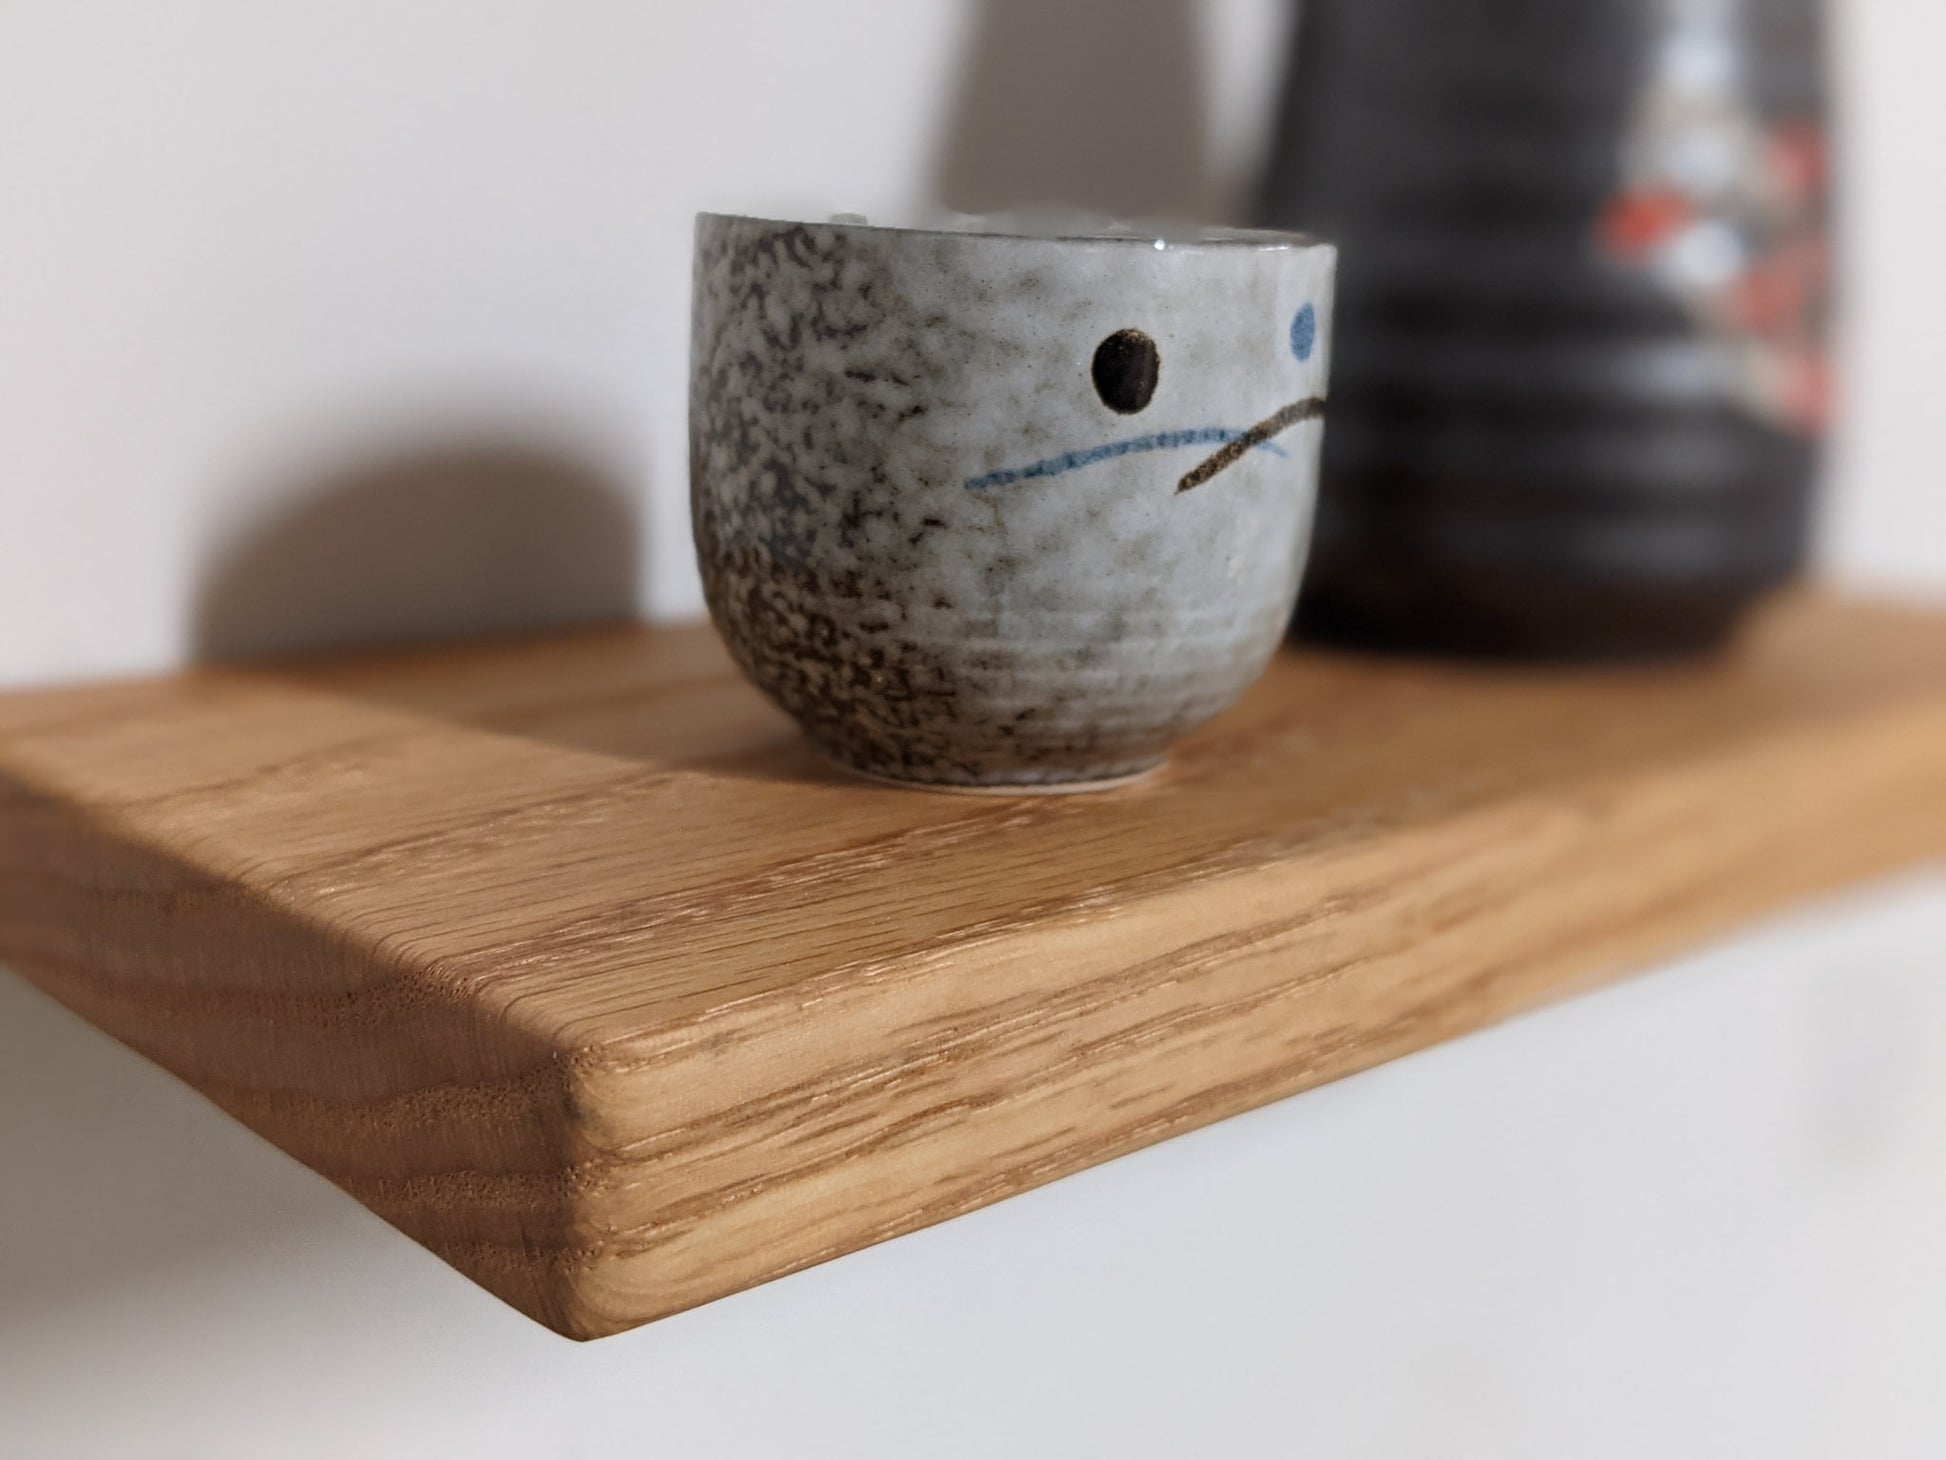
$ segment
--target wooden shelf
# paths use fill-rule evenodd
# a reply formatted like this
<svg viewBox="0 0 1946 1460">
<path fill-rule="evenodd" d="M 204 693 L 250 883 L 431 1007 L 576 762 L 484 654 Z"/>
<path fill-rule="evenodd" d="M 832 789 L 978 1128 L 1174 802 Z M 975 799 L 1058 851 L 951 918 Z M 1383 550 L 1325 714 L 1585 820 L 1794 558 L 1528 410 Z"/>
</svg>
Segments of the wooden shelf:
<svg viewBox="0 0 1946 1460">
<path fill-rule="evenodd" d="M 1722 663 L 1681 669 L 1540 673 L 1291 655 L 1150 785 L 1095 798 L 968 799 L 875 787 L 827 771 L 733 671 L 706 630 L 614 629 L 508 643 L 0 696 L 0 956 L 528 1314 L 578 1338 L 613 1332 L 951 1216 L 1129 1150 L 1503 1018 L 1795 896 L 1946 850 L 1946 615 L 1804 597 L 1777 606 Z"/>
</svg>

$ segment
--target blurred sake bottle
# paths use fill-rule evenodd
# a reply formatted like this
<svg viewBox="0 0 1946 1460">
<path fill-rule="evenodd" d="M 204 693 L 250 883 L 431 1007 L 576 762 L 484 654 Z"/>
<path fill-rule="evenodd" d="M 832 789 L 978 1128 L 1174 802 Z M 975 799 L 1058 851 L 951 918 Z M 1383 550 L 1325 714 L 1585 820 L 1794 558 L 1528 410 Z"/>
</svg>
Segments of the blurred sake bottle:
<svg viewBox="0 0 1946 1460">
<path fill-rule="evenodd" d="M 1489 655 L 1601 658 L 1683 653 L 1719 643 L 1755 599 L 1803 565 L 1829 394 L 1824 343 L 1828 265 L 1823 31 L 1816 0 L 1306 0 L 1261 202 L 1261 222 L 1315 231 L 1343 247 L 1318 537 L 1298 625 L 1309 635 L 1371 645 Z"/>
</svg>

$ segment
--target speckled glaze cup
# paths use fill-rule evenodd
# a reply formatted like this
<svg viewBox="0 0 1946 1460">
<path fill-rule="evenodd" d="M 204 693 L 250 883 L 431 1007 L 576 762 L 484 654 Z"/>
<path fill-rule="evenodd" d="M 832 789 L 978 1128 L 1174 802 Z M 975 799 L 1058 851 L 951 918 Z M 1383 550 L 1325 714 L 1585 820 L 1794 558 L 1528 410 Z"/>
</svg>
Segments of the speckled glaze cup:
<svg viewBox="0 0 1946 1460">
<path fill-rule="evenodd" d="M 1336 256 L 1331 247 L 1279 234 L 1035 236 L 787 222 L 704 214 L 696 223 L 690 465 L 694 532 L 710 613 L 739 664 L 839 764 L 874 777 L 962 790 L 1087 789 L 1118 783 L 1157 766 L 1178 739 L 1228 706 L 1259 676 L 1283 636 L 1297 593 L 1313 513 Z"/>
</svg>

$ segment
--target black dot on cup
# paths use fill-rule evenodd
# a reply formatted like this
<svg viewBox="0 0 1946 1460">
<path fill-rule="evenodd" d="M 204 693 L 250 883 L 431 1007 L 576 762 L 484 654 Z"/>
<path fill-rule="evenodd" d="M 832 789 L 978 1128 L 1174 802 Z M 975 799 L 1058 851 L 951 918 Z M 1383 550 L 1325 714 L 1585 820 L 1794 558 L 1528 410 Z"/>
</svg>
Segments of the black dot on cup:
<svg viewBox="0 0 1946 1460">
<path fill-rule="evenodd" d="M 1130 415 L 1144 410 L 1153 398 L 1159 380 L 1160 358 L 1156 344 L 1147 334 L 1135 329 L 1124 329 L 1111 334 L 1100 343 L 1093 357 L 1092 374 L 1094 385 L 1103 403 L 1119 414 Z"/>
</svg>

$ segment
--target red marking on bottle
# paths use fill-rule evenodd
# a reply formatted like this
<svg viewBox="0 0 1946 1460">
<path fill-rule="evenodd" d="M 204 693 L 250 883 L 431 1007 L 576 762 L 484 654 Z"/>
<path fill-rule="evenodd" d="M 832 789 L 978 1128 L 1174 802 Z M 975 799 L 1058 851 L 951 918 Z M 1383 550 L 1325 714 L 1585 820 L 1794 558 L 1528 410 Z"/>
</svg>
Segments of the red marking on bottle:
<svg viewBox="0 0 1946 1460">
<path fill-rule="evenodd" d="M 1620 194 L 1609 203 L 1598 223 L 1598 233 L 1604 247 L 1622 258 L 1636 260 L 1651 252 L 1694 220 L 1693 206 L 1685 196 L 1672 189 L 1655 189 Z"/>
</svg>

